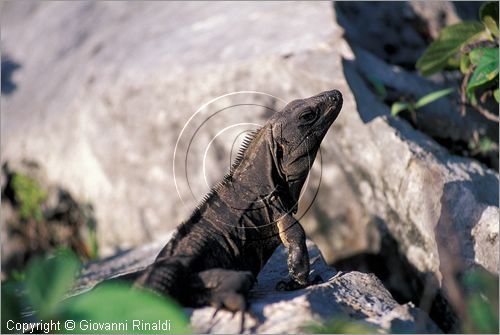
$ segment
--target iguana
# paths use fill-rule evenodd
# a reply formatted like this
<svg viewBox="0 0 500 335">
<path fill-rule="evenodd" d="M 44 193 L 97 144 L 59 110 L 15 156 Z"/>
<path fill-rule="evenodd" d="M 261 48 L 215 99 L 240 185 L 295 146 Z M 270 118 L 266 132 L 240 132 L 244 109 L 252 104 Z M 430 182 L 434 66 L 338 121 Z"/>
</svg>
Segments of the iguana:
<svg viewBox="0 0 500 335">
<path fill-rule="evenodd" d="M 175 234 L 158 255 L 154 262 L 144 270 L 135 283 L 174 298 L 184 305 L 193 306 L 209 305 L 234 311 L 243 311 L 247 308 L 246 297 L 258 274 L 277 247 L 283 242 L 288 251 L 288 268 L 291 279 L 278 282 L 277 289 L 292 290 L 310 285 L 309 272 L 309 260 L 304 229 L 294 217 L 300 193 L 323 138 L 341 110 L 343 97 L 339 91 L 333 89 L 305 99 L 294 100 L 272 116 L 265 125 L 253 134 L 242 146 L 242 150 L 226 176 L 211 191 L 194 211 L 189 219 L 179 226 Z"/>
</svg>

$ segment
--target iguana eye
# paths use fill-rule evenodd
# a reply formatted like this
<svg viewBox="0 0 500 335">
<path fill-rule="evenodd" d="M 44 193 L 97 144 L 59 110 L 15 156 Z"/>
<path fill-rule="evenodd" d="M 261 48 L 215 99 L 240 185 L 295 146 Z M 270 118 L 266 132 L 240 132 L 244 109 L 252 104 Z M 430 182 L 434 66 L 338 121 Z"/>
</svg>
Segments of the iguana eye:
<svg viewBox="0 0 500 335">
<path fill-rule="evenodd" d="M 307 110 L 300 114 L 299 118 L 302 122 L 306 123 L 310 123 L 314 121 L 316 119 L 317 115 L 317 114 L 315 111 L 311 110 Z"/>
</svg>

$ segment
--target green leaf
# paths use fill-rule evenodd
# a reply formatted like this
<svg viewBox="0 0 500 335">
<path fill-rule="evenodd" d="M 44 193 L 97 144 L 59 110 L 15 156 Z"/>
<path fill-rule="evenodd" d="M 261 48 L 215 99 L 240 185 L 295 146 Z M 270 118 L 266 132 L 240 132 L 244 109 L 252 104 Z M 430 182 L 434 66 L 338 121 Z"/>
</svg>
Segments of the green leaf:
<svg viewBox="0 0 500 335">
<path fill-rule="evenodd" d="M 430 44 L 430 45 L 416 63 L 416 66 L 424 76 L 430 75 L 443 69 L 447 64 L 449 59 L 457 53 L 462 45 L 472 40 L 484 31 L 484 27 L 481 23 L 473 21 L 464 21 L 444 28 L 437 40 Z"/>
<path fill-rule="evenodd" d="M 329 334 L 373 334 L 377 333 L 377 328 L 370 324 L 366 322 L 358 320 L 351 319 L 347 317 L 338 317 L 328 321 L 324 325 L 316 323 L 312 323 L 307 324 L 302 327 L 306 333 Z"/>
<path fill-rule="evenodd" d="M 462 278 L 462 283 L 465 290 L 466 305 L 468 316 L 464 321 L 464 331 L 470 333 L 494 333 L 498 334 L 499 322 L 498 314 L 499 314 L 498 304 L 499 290 L 499 283 L 498 276 L 487 271 L 478 269 L 465 272 Z"/>
<path fill-rule="evenodd" d="M 499 24 L 498 20 L 499 12 L 499 7 L 498 2 L 485 2 L 481 7 L 479 12 L 480 18 L 486 27 L 495 38 L 498 38 L 499 34 Z"/>
<path fill-rule="evenodd" d="M 466 94 L 467 98 L 472 105 L 477 105 L 477 98 L 475 94 L 474 90 L 469 90 L 471 91 L 466 90 Z"/>
<path fill-rule="evenodd" d="M 455 55 L 449 58 L 448 59 L 447 63 L 445 67 L 446 68 L 450 68 L 452 69 L 459 68 L 460 64 L 460 58 Z"/>
<path fill-rule="evenodd" d="M 21 320 L 21 316 L 22 308 L 19 297 L 15 294 L 16 286 L 16 282 L 8 281 L 1 284 L 1 315 L 2 325 L 1 329 L 3 334 L 12 333 L 12 330 L 7 329 L 7 321 L 10 320 L 17 322 Z"/>
<path fill-rule="evenodd" d="M 498 64 L 498 60 L 499 52 L 498 48 L 476 48 L 470 52 L 470 59 L 472 64 L 476 65 L 480 65 L 480 63 L 489 62 L 496 62 L 496 64 Z"/>
<path fill-rule="evenodd" d="M 498 300 L 499 288 L 498 286 L 499 282 L 498 276 L 491 273 L 485 270 L 476 269 L 474 270 L 470 270 L 464 273 L 462 280 L 464 287 L 470 292 L 489 293 L 488 296 L 492 296 Z"/>
<path fill-rule="evenodd" d="M 28 266 L 26 283 L 27 295 L 29 300 L 41 319 L 48 317 L 54 313 L 58 304 L 73 284 L 75 276 L 79 267 L 79 262 L 75 255 L 68 251 L 63 251 L 54 256 L 43 259 L 37 258 L 31 261 Z"/>
<path fill-rule="evenodd" d="M 99 249 L 97 237 L 96 222 L 96 221 L 92 214 L 88 214 L 90 213 L 88 211 L 86 216 L 87 238 L 87 244 L 89 247 L 89 256 L 91 260 L 97 259 L 99 254 Z M 91 208 L 88 204 L 86 207 L 87 210 L 91 210 Z"/>
<path fill-rule="evenodd" d="M 468 312 L 471 318 L 472 333 L 485 333 L 498 334 L 499 328 L 499 323 L 498 316 L 494 313 L 493 309 L 489 303 L 479 294 L 475 294 L 468 299 L 467 304 Z"/>
<path fill-rule="evenodd" d="M 436 100 L 449 94 L 453 92 L 455 90 L 452 88 L 448 88 L 442 90 L 436 91 L 428 94 L 420 98 L 415 104 L 415 108 L 419 108 L 424 106 Z"/>
<path fill-rule="evenodd" d="M 396 116 L 399 113 L 404 110 L 410 109 L 410 105 L 409 103 L 401 102 L 394 102 L 391 107 L 391 114 L 392 116 Z"/>
<path fill-rule="evenodd" d="M 490 139 L 486 137 L 481 139 L 479 144 L 479 148 L 482 153 L 487 153 L 494 149 L 494 142 Z"/>
<path fill-rule="evenodd" d="M 387 94 L 386 88 L 385 87 L 382 81 L 378 78 L 376 76 L 370 75 L 368 78 L 370 82 L 373 86 L 375 90 L 377 96 L 380 100 L 384 100 Z"/>
<path fill-rule="evenodd" d="M 499 71 L 499 63 L 498 59 L 499 55 L 498 48 L 479 48 L 471 51 L 470 56 L 471 62 L 476 65 L 477 65 L 468 83 L 467 87 L 467 91 L 470 92 L 475 89 L 489 82 L 494 80 L 498 75 Z"/>
<path fill-rule="evenodd" d="M 494 91 L 494 95 L 493 93 L 495 99 L 497 102 L 498 104 L 499 100 L 499 90 L 497 87 Z"/>
<path fill-rule="evenodd" d="M 495 38 L 498 38 L 499 35 L 498 24 L 491 16 L 486 16 L 483 20 L 483 22 L 484 24 Z"/>
<path fill-rule="evenodd" d="M 148 291 L 132 288 L 128 285 L 113 283 L 104 283 L 87 293 L 69 299 L 61 305 L 59 318 L 63 320 L 72 320 L 76 323 L 74 329 L 66 329 L 66 333 L 189 333 L 188 320 L 183 310 L 171 300 Z M 91 326 L 88 321 L 92 321 L 95 326 Z"/>
<path fill-rule="evenodd" d="M 469 56 L 466 54 L 462 54 L 460 61 L 460 70 L 462 73 L 463 74 L 467 73 L 468 70 L 471 63 L 470 62 Z"/>
<path fill-rule="evenodd" d="M 434 42 L 428 47 L 424 53 L 419 59 L 416 64 L 416 68 L 425 76 L 433 74 L 445 68 L 448 63 L 448 59 L 454 56 L 458 51 L 463 41 L 458 39 L 456 40 L 448 40 L 444 41 L 438 40 Z"/>
<path fill-rule="evenodd" d="M 454 40 L 459 39 L 466 40 L 481 32 L 485 29 L 481 23 L 474 21 L 462 21 L 464 22 L 457 23 L 444 28 L 440 33 L 439 40 Z"/>
</svg>

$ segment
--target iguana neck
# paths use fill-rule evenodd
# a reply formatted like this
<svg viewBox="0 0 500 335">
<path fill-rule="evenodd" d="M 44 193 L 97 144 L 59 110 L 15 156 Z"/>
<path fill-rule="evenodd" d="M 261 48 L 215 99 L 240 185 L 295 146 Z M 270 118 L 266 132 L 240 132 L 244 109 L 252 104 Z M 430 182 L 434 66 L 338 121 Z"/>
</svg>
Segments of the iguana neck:
<svg viewBox="0 0 500 335">
<path fill-rule="evenodd" d="M 290 199 L 286 196 L 287 190 L 287 185 L 281 174 L 277 163 L 275 147 L 272 136 L 271 125 L 267 124 L 251 136 L 248 143 L 244 144 L 232 169 L 223 188 L 229 190 L 233 190 L 230 192 L 218 192 L 220 197 L 229 203 L 239 208 L 243 208 L 253 206 L 259 202 L 275 202 L 279 199 L 275 205 L 280 207 L 284 210 L 291 209 Z"/>
<path fill-rule="evenodd" d="M 273 148 L 272 136 L 269 123 L 252 136 L 251 140 L 247 146 L 243 145 L 238 162 L 234 165 L 230 175 L 233 180 L 238 180 L 242 187 L 248 190 L 248 192 L 260 197 L 267 195 L 272 193 L 282 181 L 280 175 L 279 170 L 276 166 Z"/>
</svg>

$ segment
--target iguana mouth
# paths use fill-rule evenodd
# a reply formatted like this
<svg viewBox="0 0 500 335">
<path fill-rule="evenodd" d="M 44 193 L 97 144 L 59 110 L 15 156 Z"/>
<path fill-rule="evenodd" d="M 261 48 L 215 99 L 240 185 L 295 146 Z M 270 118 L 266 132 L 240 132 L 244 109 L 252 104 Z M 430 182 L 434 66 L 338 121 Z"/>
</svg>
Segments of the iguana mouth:
<svg viewBox="0 0 500 335">
<path fill-rule="evenodd" d="M 339 114 L 343 103 L 343 100 L 342 95 L 338 90 L 328 91 L 328 95 L 327 99 L 330 104 L 330 105 L 324 113 L 322 117 L 328 120 L 328 122 L 332 123 L 336 118 Z M 331 120 L 328 118 L 332 117 L 332 119 Z"/>
</svg>

